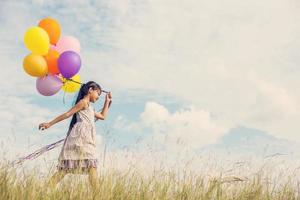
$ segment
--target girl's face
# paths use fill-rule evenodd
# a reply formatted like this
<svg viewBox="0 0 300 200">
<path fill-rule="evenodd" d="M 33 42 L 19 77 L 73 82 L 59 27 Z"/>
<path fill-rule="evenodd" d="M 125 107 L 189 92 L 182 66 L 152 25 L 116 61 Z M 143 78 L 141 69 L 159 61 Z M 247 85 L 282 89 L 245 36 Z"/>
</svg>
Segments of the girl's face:
<svg viewBox="0 0 300 200">
<path fill-rule="evenodd" d="M 101 95 L 101 91 L 102 90 L 98 89 L 93 90 L 91 87 L 90 94 L 90 101 L 94 103 L 95 102 L 99 99 L 99 96 Z"/>
</svg>

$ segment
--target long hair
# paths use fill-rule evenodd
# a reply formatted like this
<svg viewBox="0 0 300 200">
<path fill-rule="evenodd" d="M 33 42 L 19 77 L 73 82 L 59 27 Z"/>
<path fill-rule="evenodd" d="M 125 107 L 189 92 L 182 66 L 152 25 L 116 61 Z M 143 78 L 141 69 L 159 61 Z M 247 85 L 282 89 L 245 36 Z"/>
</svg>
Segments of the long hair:
<svg viewBox="0 0 300 200">
<path fill-rule="evenodd" d="M 78 93 L 78 95 L 74 104 L 75 106 L 82 98 L 83 100 L 84 96 L 88 94 L 89 88 L 92 88 L 94 90 L 99 89 L 101 92 L 101 88 L 100 85 L 93 81 L 90 81 L 86 83 L 81 85 L 81 87 Z M 71 120 L 68 131 L 67 136 L 71 133 L 70 132 L 74 125 L 77 121 L 76 114 L 78 113 L 74 113 Z"/>
</svg>

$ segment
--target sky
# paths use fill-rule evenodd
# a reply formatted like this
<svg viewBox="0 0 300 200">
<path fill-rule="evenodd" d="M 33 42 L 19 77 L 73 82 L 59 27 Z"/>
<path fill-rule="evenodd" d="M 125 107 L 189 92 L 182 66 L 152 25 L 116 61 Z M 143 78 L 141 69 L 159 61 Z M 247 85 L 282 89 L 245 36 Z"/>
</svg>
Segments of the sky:
<svg viewBox="0 0 300 200">
<path fill-rule="evenodd" d="M 257 129 L 279 138 L 300 142 L 299 126 L 300 114 L 299 68 L 300 32 L 300 3 L 296 0 L 254 0 L 250 1 L 228 0 L 184 0 L 121 0 L 99 1 L 88 0 L 76 1 L 45 1 L 41 0 L 27 1 L 1 0 L 0 5 L 0 42 L 1 77 L 0 116 L 1 123 L 0 132 L 3 146 L 10 147 L 12 154 L 29 152 L 45 144 L 57 141 L 65 136 L 69 121 L 60 122 L 44 132 L 38 131 L 38 124 L 48 121 L 65 112 L 72 106 L 76 93 L 67 94 L 63 104 L 63 91 L 51 97 L 40 96 L 35 87 L 35 79 L 24 72 L 22 65 L 23 59 L 29 52 L 25 47 L 23 40 L 25 31 L 32 26 L 36 26 L 42 18 L 51 17 L 59 21 L 62 29 L 62 35 L 72 35 L 80 40 L 82 65 L 79 74 L 84 82 L 91 80 L 98 82 L 103 88 L 112 92 L 113 102 L 106 121 L 97 122 L 97 140 L 100 147 L 107 146 L 113 149 L 136 148 L 145 149 L 150 143 L 171 151 L 178 150 L 178 144 L 183 144 L 192 150 L 215 142 L 233 128 L 240 126 Z M 103 95 L 99 101 L 93 105 L 96 110 L 101 110 L 104 100 Z"/>
</svg>

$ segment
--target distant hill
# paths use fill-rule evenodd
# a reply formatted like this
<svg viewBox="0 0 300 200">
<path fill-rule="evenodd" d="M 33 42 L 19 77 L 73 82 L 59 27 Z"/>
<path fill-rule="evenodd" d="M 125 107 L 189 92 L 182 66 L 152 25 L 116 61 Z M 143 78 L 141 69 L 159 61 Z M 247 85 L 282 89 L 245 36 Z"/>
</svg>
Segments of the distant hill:
<svg viewBox="0 0 300 200">
<path fill-rule="evenodd" d="M 214 144 L 206 146 L 198 150 L 202 151 L 206 151 L 225 154 L 236 154 L 255 155 L 265 157 L 272 156 L 285 155 L 289 155 L 298 154 L 298 150 L 300 146 L 298 143 L 275 137 L 267 133 L 257 129 L 248 128 L 241 126 L 232 129 L 221 138 Z"/>
</svg>

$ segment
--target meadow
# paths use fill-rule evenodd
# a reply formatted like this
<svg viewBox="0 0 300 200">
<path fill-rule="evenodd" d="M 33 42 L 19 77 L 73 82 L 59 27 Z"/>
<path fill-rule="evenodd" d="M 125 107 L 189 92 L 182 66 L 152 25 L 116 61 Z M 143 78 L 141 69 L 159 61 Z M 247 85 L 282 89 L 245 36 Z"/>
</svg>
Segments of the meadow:
<svg viewBox="0 0 300 200">
<path fill-rule="evenodd" d="M 14 199 L 19 200 L 23 199 L 34 200 L 39 199 L 43 200 L 74 199 L 83 200 L 94 199 L 134 200 L 151 199 L 163 200 L 172 199 L 194 199 L 192 200 L 201 199 L 244 200 L 248 199 L 269 200 L 285 200 L 300 199 L 299 179 L 297 179 L 296 172 L 299 169 L 288 170 L 295 173 L 285 173 L 287 169 L 281 169 L 281 172 L 276 172 L 267 167 L 261 168 L 257 168 L 256 172 L 248 176 L 233 175 L 236 171 L 230 175 L 220 171 L 216 173 L 209 173 L 209 169 L 205 170 L 199 170 L 198 172 L 182 169 L 171 168 L 167 169 L 162 167 L 154 169 L 149 173 L 139 170 L 132 166 L 122 170 L 115 168 L 99 169 L 98 190 L 93 194 L 86 175 L 68 175 L 52 190 L 46 186 L 46 182 L 52 173 L 51 171 L 43 178 L 39 177 L 40 171 L 39 167 L 29 171 L 20 170 L 8 166 L 6 162 L 2 162 L 0 169 L 0 199 Z M 244 167 L 241 171 L 246 170 Z"/>
</svg>

